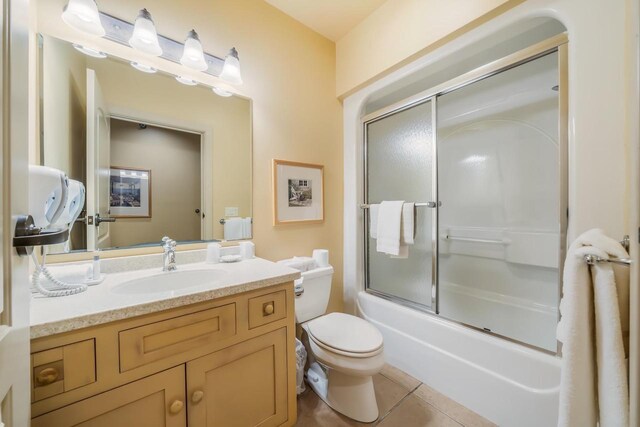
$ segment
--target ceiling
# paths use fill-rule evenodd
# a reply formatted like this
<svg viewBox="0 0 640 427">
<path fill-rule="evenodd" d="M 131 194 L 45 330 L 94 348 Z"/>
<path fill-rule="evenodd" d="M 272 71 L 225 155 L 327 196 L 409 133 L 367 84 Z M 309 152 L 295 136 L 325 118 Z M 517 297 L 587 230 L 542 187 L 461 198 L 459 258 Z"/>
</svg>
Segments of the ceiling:
<svg viewBox="0 0 640 427">
<path fill-rule="evenodd" d="M 387 0 L 265 0 L 270 4 L 305 25 L 333 41 L 337 41 Z"/>
</svg>

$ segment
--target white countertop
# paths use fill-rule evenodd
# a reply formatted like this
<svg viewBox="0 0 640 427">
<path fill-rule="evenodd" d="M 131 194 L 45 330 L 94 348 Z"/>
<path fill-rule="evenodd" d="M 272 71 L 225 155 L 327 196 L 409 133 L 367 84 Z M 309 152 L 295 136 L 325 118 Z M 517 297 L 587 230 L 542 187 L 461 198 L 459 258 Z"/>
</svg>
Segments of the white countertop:
<svg viewBox="0 0 640 427">
<path fill-rule="evenodd" d="M 89 287 L 86 292 L 64 297 L 48 298 L 34 293 L 31 302 L 30 314 L 31 320 L 31 338 L 37 338 L 110 322 L 196 303 L 236 294 L 295 280 L 301 276 L 299 271 L 259 258 L 232 263 L 208 264 L 201 262 L 178 265 L 178 271 L 197 270 L 223 270 L 228 272 L 211 283 L 183 289 L 155 293 L 123 295 L 112 291 L 114 287 L 127 281 L 161 273 L 161 269 L 155 268 L 109 273 L 101 284 Z M 55 271 L 65 267 L 55 267 Z"/>
</svg>

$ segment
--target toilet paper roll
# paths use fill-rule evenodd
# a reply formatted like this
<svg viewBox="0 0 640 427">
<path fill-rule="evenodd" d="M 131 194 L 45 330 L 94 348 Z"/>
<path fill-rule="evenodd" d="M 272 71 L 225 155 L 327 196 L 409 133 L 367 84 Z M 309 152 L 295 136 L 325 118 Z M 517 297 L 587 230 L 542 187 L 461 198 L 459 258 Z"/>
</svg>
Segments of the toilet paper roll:
<svg viewBox="0 0 640 427">
<path fill-rule="evenodd" d="M 206 263 L 212 264 L 216 264 L 220 262 L 221 248 L 220 244 L 216 243 L 211 243 L 207 246 Z"/>
<path fill-rule="evenodd" d="M 329 251 L 325 249 L 315 249 L 314 251 L 313 249 L 312 257 L 318 267 L 325 267 L 329 266 Z"/>
</svg>

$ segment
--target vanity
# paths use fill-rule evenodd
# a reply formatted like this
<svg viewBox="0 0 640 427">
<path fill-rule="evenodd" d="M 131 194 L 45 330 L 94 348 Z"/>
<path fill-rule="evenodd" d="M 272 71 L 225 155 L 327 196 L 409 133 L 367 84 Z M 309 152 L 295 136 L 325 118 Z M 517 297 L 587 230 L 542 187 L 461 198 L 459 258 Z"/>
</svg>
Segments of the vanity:
<svg viewBox="0 0 640 427">
<path fill-rule="evenodd" d="M 108 273 L 105 281 L 83 293 L 63 298 L 33 297 L 31 307 L 32 427 L 54 427 L 76 425 L 105 426 L 268 426 L 293 425 L 296 420 L 294 281 L 300 276 L 299 272 L 259 258 L 231 264 L 206 264 L 200 261 L 204 256 L 203 250 L 178 253 L 179 269 L 173 272 L 161 272 L 161 254 L 131 257 L 103 261 L 103 270 Z M 181 263 L 181 258 L 199 262 Z"/>
</svg>

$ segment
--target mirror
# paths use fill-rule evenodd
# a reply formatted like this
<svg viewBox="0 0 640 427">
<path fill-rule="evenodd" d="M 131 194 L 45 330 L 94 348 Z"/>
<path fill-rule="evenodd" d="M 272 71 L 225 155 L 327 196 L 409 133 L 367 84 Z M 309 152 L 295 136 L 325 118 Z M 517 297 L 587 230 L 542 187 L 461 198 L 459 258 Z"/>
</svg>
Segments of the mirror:
<svg viewBox="0 0 640 427">
<path fill-rule="evenodd" d="M 166 235 L 179 242 L 248 239 L 252 233 L 252 181 L 251 100 L 237 96 L 222 97 L 203 85 L 191 86 L 179 83 L 174 76 L 160 72 L 146 74 L 118 57 L 96 58 L 80 52 L 70 43 L 42 34 L 39 39 L 40 130 L 38 147 L 40 163 L 66 172 L 69 178 L 83 183 L 87 191 L 84 209 L 72 229 L 69 245 L 49 252 L 75 251 L 155 245 Z"/>
</svg>

